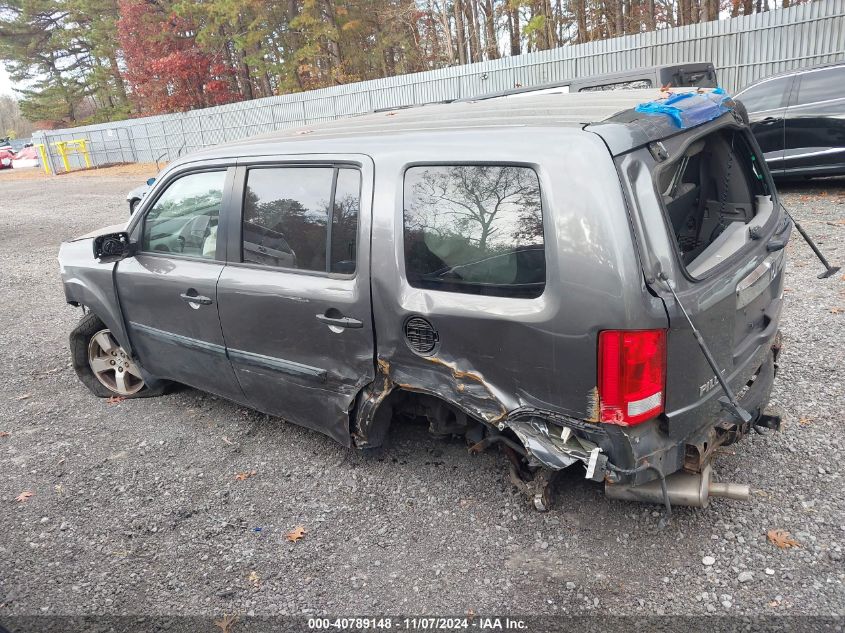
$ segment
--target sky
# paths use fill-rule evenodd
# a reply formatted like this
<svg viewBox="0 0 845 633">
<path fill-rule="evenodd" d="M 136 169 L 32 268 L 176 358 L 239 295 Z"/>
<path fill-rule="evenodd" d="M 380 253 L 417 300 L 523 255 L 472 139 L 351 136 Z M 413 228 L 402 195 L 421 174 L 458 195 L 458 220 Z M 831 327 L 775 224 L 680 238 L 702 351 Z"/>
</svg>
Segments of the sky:
<svg viewBox="0 0 845 633">
<path fill-rule="evenodd" d="M 3 64 L 0 64 L 0 95 L 13 95 L 12 86 L 11 80 Z"/>
</svg>

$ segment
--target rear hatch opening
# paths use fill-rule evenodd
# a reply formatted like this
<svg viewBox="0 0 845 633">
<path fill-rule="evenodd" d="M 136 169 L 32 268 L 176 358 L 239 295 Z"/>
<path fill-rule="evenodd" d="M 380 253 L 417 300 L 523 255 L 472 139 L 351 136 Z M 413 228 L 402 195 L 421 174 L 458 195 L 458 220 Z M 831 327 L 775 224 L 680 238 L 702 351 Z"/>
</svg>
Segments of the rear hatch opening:
<svg viewBox="0 0 845 633">
<path fill-rule="evenodd" d="M 766 406 L 771 379 L 750 400 L 743 397 L 770 358 L 781 312 L 785 239 L 771 240 L 770 232 L 779 214 L 775 208 L 777 197 L 766 168 L 747 129 L 730 124 L 674 140 L 670 146 L 670 159 L 652 169 L 654 188 L 643 194 L 656 196 L 662 208 L 670 247 L 674 247 L 684 274 L 673 274 L 672 267 L 657 270 L 654 290 L 662 296 L 669 312 L 670 330 L 667 342 L 666 418 L 668 427 L 694 429 L 692 445 L 714 442 L 701 439 L 716 421 L 723 430 L 734 424 L 739 433 L 745 433 Z M 781 223 L 780 235 L 788 239 L 788 224 Z M 660 213 L 652 204 L 653 213 Z"/>
<path fill-rule="evenodd" d="M 703 277 L 716 266 L 737 252 L 754 237 L 754 227 L 762 227 L 771 216 L 773 209 L 771 193 L 757 159 L 744 134 L 740 130 L 723 128 L 692 141 L 676 159 L 660 166 L 656 174 L 656 182 L 678 250 L 680 258 L 690 275 L 695 278 Z"/>
</svg>

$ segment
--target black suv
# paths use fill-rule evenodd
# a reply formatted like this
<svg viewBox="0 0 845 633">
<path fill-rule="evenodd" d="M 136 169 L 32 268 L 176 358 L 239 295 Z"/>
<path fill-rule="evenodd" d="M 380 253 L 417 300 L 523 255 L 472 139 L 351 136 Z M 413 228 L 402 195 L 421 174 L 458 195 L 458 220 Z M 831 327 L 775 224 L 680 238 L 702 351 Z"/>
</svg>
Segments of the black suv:
<svg viewBox="0 0 845 633">
<path fill-rule="evenodd" d="M 736 96 L 747 108 L 752 129 L 774 178 L 821 176 L 845 174 L 845 82 L 845 63 L 839 62 L 780 74 L 758 81 L 742 91 Z"/>
</svg>

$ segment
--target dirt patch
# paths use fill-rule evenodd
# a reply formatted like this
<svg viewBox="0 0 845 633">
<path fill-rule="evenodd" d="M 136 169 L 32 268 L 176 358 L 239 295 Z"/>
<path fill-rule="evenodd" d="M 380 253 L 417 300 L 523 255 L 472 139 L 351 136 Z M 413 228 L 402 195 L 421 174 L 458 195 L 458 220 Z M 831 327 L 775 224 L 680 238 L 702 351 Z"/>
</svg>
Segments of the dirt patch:
<svg viewBox="0 0 845 633">
<path fill-rule="evenodd" d="M 20 169 L 10 169 L 0 171 L 0 183 L 9 181 L 30 180 L 43 180 L 55 178 L 62 178 L 119 177 L 128 176 L 146 178 L 158 173 L 167 163 L 160 163 L 158 168 L 155 163 L 132 163 L 125 164 L 74 170 L 70 172 L 63 172 L 47 175 L 41 167 Z"/>
</svg>

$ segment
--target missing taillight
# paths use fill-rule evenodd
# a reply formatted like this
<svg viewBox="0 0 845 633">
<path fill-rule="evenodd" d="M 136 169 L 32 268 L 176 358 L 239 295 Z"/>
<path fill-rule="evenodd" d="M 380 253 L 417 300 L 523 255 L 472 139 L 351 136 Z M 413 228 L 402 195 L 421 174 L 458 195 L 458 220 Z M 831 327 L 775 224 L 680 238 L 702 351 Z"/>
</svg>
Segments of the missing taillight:
<svg viewBox="0 0 845 633">
<path fill-rule="evenodd" d="M 663 412 L 666 368 L 666 330 L 610 330 L 599 332 L 598 384 L 601 422 L 625 425 L 636 425 Z"/>
</svg>

